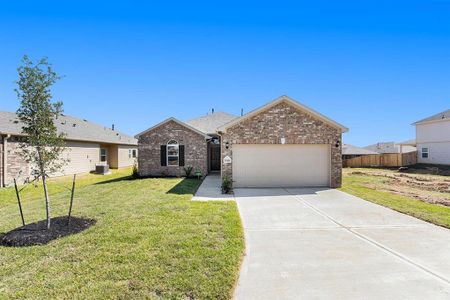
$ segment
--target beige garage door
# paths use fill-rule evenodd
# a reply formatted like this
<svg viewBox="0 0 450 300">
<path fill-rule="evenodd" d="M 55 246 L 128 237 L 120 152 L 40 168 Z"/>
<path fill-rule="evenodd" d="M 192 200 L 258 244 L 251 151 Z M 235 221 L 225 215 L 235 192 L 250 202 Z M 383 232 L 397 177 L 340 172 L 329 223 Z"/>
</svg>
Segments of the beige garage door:
<svg viewBox="0 0 450 300">
<path fill-rule="evenodd" d="M 330 152 L 329 145 L 253 145 L 235 144 L 233 147 L 233 157 L 232 164 L 234 187 L 308 187 L 329 186 L 330 174 Z"/>
</svg>

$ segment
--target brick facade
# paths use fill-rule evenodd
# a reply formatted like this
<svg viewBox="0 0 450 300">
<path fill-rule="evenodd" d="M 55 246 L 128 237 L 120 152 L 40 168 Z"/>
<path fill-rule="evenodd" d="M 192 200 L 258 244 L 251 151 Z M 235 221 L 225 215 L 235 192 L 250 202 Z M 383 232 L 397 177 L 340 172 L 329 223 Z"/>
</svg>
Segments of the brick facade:
<svg viewBox="0 0 450 300">
<path fill-rule="evenodd" d="M 232 177 L 232 164 L 224 164 L 223 159 L 226 155 L 232 158 L 233 150 L 233 144 L 280 144 L 283 136 L 286 144 L 327 144 L 331 145 L 331 154 L 330 187 L 340 187 L 342 180 L 342 136 L 341 131 L 285 102 L 281 102 L 256 115 L 244 120 L 227 129 L 222 135 L 222 176 L 226 175 Z M 228 141 L 228 149 L 225 148 Z"/>
<path fill-rule="evenodd" d="M 12 184 L 15 177 L 19 183 L 23 183 L 29 178 L 30 174 L 30 168 L 29 164 L 23 159 L 20 153 L 21 151 L 20 146 L 21 138 L 16 136 L 12 136 L 7 139 L 4 137 L 1 138 L 0 155 L 0 186 L 7 186 Z M 4 162 L 6 161 L 6 175 L 4 179 L 3 177 L 5 167 Z M 6 151 L 5 153 L 4 148 L 5 138 L 6 140 Z"/>
<path fill-rule="evenodd" d="M 138 168 L 140 176 L 184 176 L 185 172 L 182 166 L 161 166 L 160 154 L 160 149 L 161 145 L 166 145 L 168 141 L 173 139 L 177 141 L 179 145 L 185 145 L 185 166 L 192 166 L 195 170 L 200 169 L 203 175 L 207 175 L 207 142 L 204 136 L 174 121 L 170 121 L 150 131 L 139 136 L 138 143 Z"/>
</svg>

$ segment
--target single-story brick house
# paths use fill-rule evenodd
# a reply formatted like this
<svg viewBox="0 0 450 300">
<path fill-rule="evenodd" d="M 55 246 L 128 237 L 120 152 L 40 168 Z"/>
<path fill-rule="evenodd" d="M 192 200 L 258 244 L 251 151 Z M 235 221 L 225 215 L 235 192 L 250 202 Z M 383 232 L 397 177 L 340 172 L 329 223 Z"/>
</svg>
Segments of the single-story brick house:
<svg viewBox="0 0 450 300">
<path fill-rule="evenodd" d="M 128 167 L 134 164 L 137 154 L 137 140 L 133 137 L 124 134 L 112 129 L 85 120 L 70 116 L 62 115 L 57 118 L 54 123 L 58 131 L 66 134 L 66 145 L 65 158 L 69 160 L 67 165 L 64 166 L 62 171 L 57 174 L 52 174 L 52 176 L 57 176 L 88 172 L 95 170 L 96 164 L 107 164 L 112 168 L 117 168 Z M 20 155 L 20 150 L 19 145 L 23 140 L 22 125 L 15 113 L 9 112 L 0 112 L 0 188 L 11 184 L 15 178 L 20 182 L 26 181 L 30 175 L 30 166 Z"/>
<path fill-rule="evenodd" d="M 273 101 L 240 117 L 225 113 L 219 112 L 185 122 L 170 118 L 136 135 L 139 153 L 138 163 L 140 176 L 184 176 L 184 167 L 191 166 L 205 174 L 220 170 L 222 178 L 228 175 L 233 181 L 234 187 L 288 187 L 317 186 L 340 187 L 342 178 L 342 133 L 349 129 L 327 117 L 295 101 L 287 96 L 281 96 Z"/>
</svg>

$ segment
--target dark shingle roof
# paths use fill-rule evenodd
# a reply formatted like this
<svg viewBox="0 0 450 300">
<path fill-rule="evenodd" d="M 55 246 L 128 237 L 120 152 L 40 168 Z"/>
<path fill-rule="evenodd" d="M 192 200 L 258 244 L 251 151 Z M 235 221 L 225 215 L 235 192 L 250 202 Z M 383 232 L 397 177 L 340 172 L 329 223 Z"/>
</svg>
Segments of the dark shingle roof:
<svg viewBox="0 0 450 300">
<path fill-rule="evenodd" d="M 96 124 L 86 120 L 66 115 L 60 115 L 57 120 L 54 121 L 59 134 L 61 131 L 67 135 L 66 139 L 71 140 L 85 141 L 116 144 L 137 145 L 137 141 L 135 138 L 103 126 Z M 15 135 L 22 135 L 22 124 L 15 113 L 9 112 L 0 112 L 0 133 Z"/>
<path fill-rule="evenodd" d="M 201 117 L 187 121 L 186 123 L 200 131 L 207 134 L 211 134 L 216 133 L 217 129 L 221 126 L 237 118 L 237 116 L 224 112 L 216 112 L 211 114 Z"/>
<path fill-rule="evenodd" d="M 441 112 L 426 118 L 416 122 L 413 124 L 416 124 L 424 122 L 439 120 L 441 120 L 445 119 L 450 120 L 450 109 L 447 110 L 442 112 Z"/>
</svg>

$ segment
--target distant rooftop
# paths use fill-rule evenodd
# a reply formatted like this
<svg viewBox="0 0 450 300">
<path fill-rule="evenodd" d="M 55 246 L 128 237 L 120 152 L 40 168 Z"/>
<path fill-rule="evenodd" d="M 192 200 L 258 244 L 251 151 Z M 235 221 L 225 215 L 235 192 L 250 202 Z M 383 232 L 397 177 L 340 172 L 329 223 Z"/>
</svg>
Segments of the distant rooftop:
<svg viewBox="0 0 450 300">
<path fill-rule="evenodd" d="M 408 140 L 401 142 L 397 143 L 400 145 L 405 145 L 414 146 L 415 148 L 416 144 L 416 139 L 410 139 L 412 140 Z"/>
<path fill-rule="evenodd" d="M 441 112 L 426 118 L 421 120 L 414 123 L 413 124 L 413 125 L 425 122 L 441 120 L 447 119 L 445 120 L 450 120 L 450 109 L 447 110 L 442 112 Z"/>
<path fill-rule="evenodd" d="M 342 148 L 342 155 L 363 155 L 380 154 L 377 152 L 366 149 L 354 146 L 355 145 L 344 144 Z"/>
<path fill-rule="evenodd" d="M 69 140 L 85 141 L 116 144 L 137 145 L 137 141 L 135 138 L 103 126 L 91 122 L 86 120 L 66 115 L 61 115 L 54 121 L 56 128 L 57 126 L 58 133 L 64 133 L 67 135 L 66 139 Z M 22 124 L 15 113 L 0 111 L 0 134 L 22 135 Z"/>
<path fill-rule="evenodd" d="M 400 153 L 400 145 L 404 145 L 402 147 L 402 152 L 405 153 L 412 152 L 417 150 L 416 147 L 410 146 L 403 143 L 387 142 L 380 142 L 375 144 L 364 147 L 362 148 L 369 150 L 374 151 L 378 153 Z"/>
<path fill-rule="evenodd" d="M 184 122 L 200 131 L 206 134 L 211 134 L 216 133 L 217 129 L 221 126 L 237 118 L 237 116 L 224 112 L 215 112 L 202 117 L 189 120 L 190 121 Z"/>
</svg>

